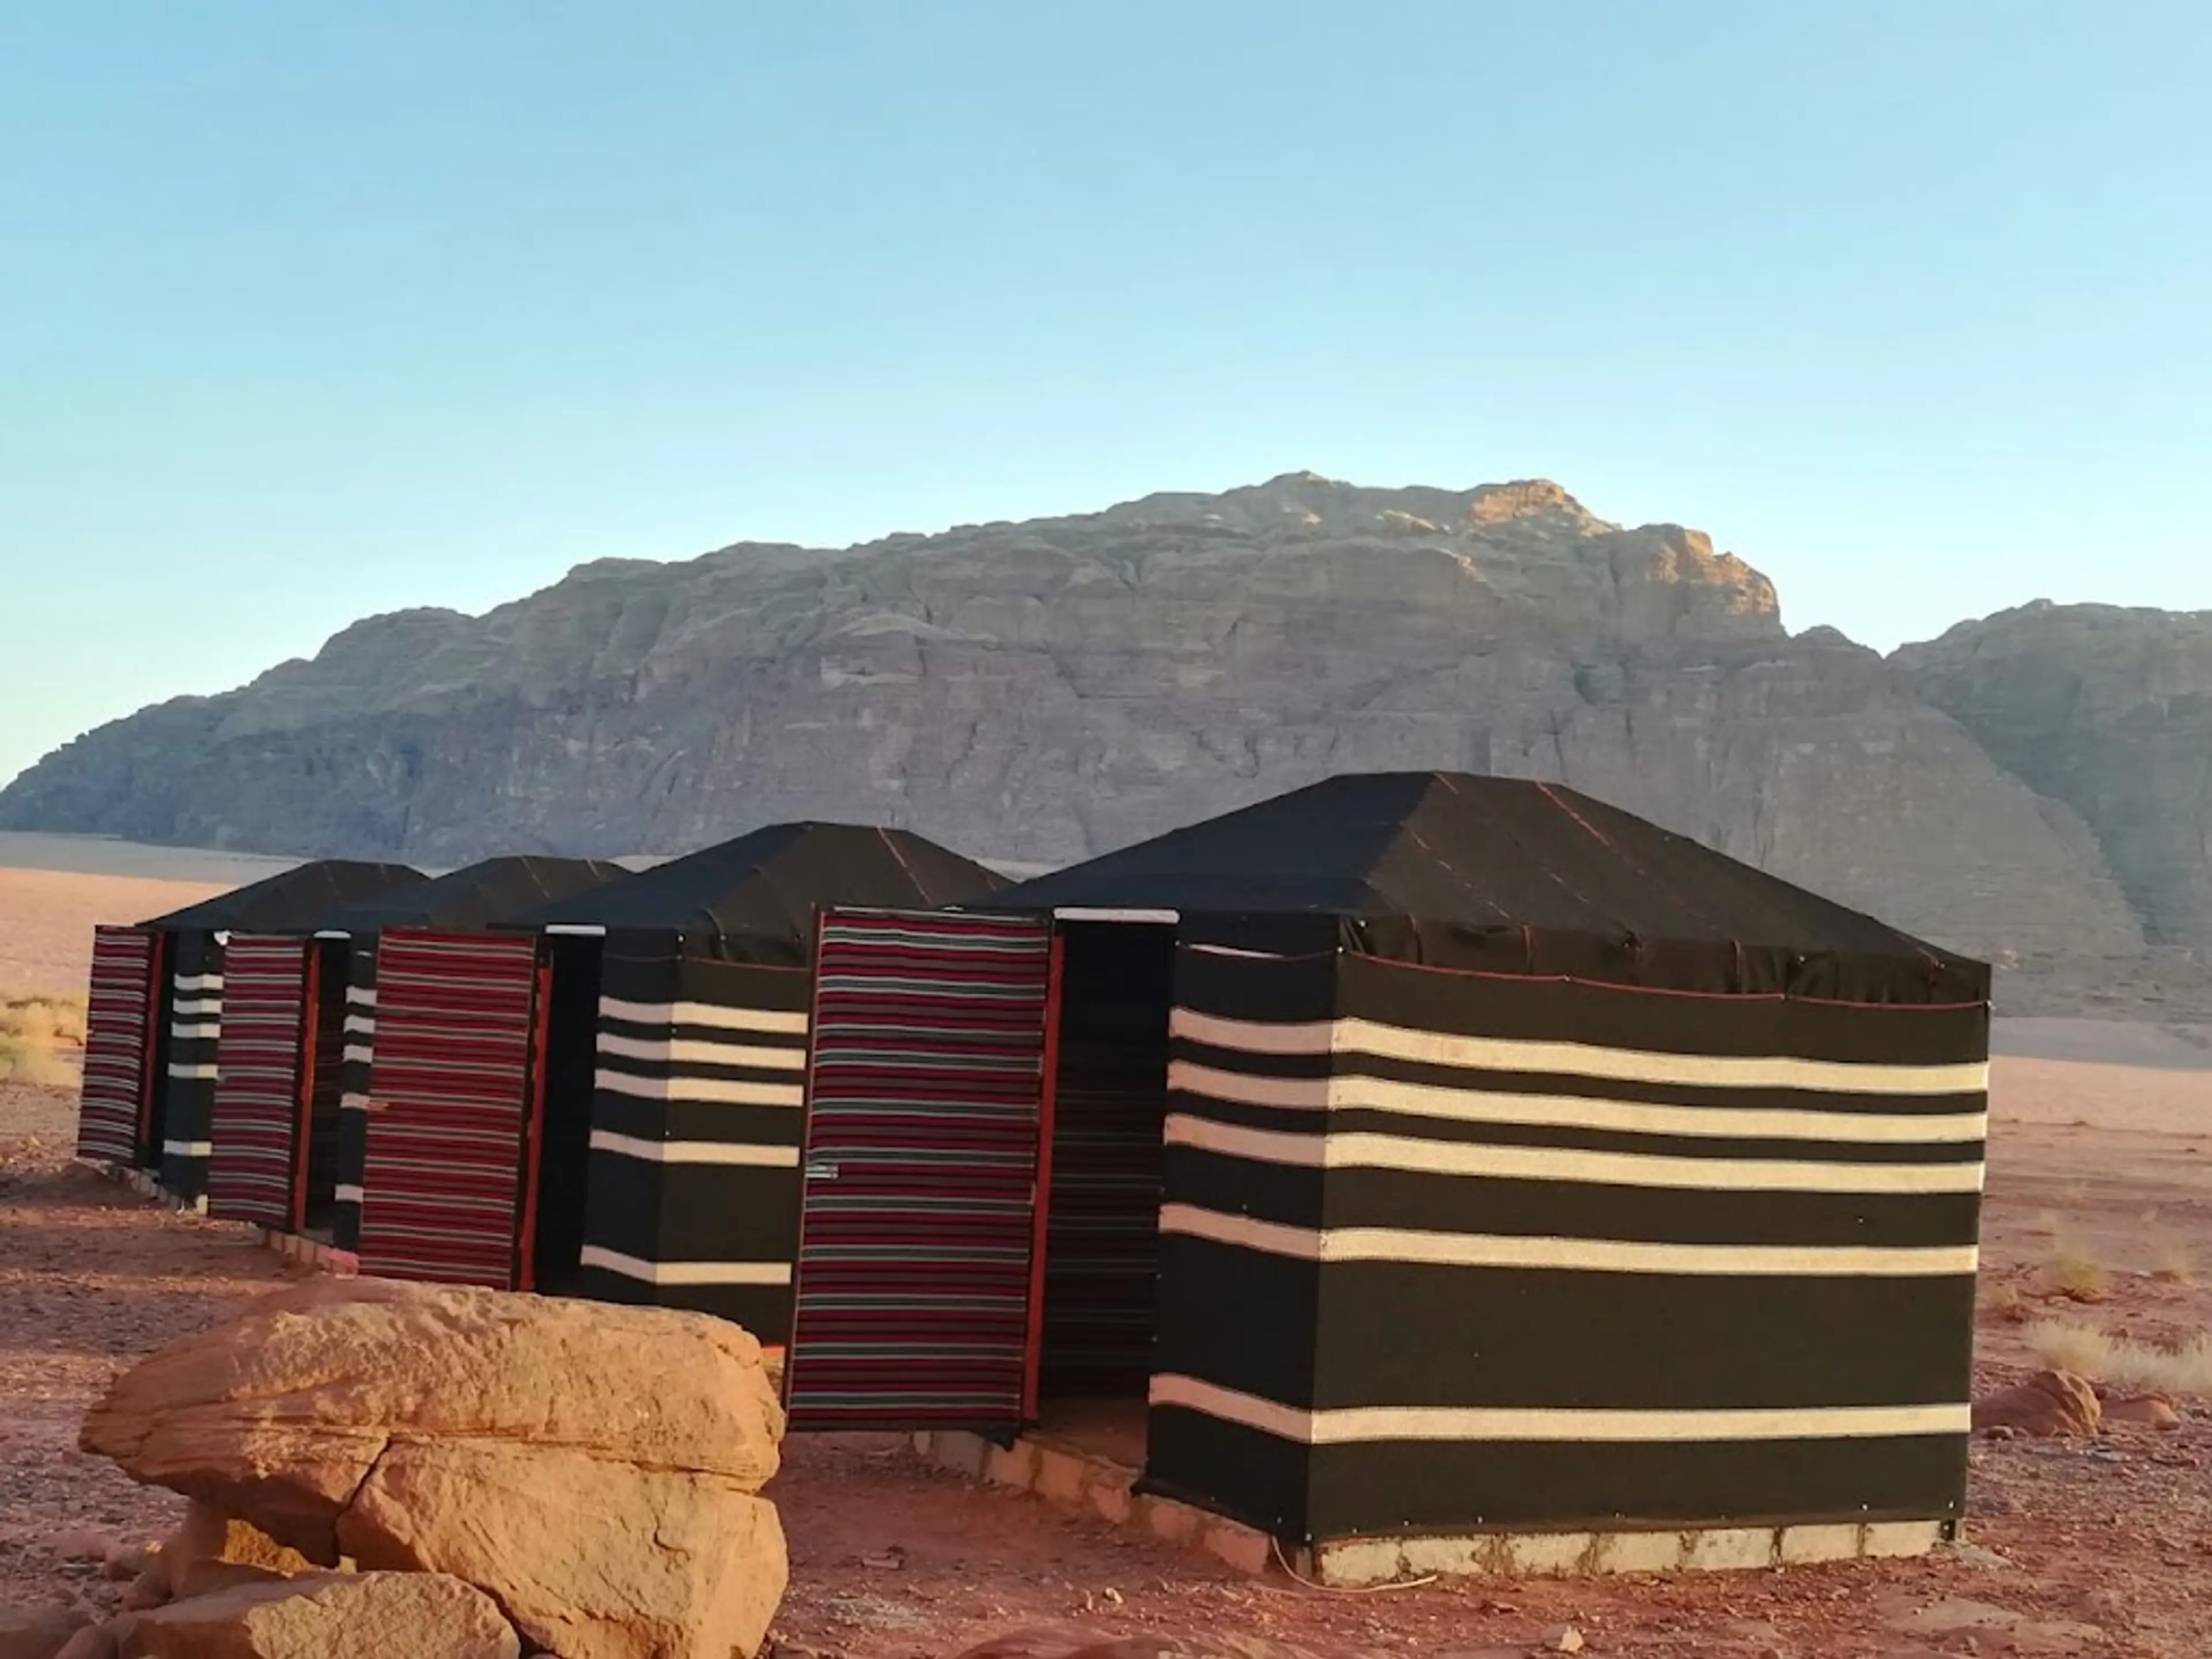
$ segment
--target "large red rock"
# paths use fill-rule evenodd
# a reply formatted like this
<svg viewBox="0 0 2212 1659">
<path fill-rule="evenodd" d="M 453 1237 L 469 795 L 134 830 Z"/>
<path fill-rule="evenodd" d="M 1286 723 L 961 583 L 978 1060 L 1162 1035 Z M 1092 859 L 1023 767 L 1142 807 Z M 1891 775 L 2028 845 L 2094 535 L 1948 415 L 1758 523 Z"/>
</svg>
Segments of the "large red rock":
<svg viewBox="0 0 2212 1659">
<path fill-rule="evenodd" d="M 2028 1436 L 2078 1437 L 2093 1437 L 2099 1431 L 2103 1407 L 2092 1386 L 2069 1372 L 2045 1370 L 2020 1384 L 1974 1402 L 1972 1424 L 1978 1431 L 2001 1429 Z"/>
<path fill-rule="evenodd" d="M 528 1639 L 568 1659 L 718 1659 L 757 1651 L 786 1585 L 788 1563 L 773 1507 L 755 1495 L 776 1470 L 783 1418 L 757 1342 L 732 1325 L 695 1314 L 459 1288 L 359 1279 L 317 1281 L 264 1297 L 229 1324 L 166 1348 L 120 1376 L 86 1419 L 80 1440 L 141 1480 L 187 1493 L 213 1511 L 268 1535 L 250 1564 L 284 1571 L 297 1561 L 448 1573 L 485 1589 Z M 219 1556 L 237 1557 L 228 1531 Z"/>
</svg>

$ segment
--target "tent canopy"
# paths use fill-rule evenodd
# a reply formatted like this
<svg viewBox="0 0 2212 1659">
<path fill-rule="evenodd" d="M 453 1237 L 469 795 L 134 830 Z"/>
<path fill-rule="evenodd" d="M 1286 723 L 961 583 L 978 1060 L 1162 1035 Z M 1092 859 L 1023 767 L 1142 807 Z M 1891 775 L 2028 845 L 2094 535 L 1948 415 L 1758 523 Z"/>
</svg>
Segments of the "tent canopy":
<svg viewBox="0 0 2212 1659">
<path fill-rule="evenodd" d="M 803 966 L 811 957 L 815 912 L 825 905 L 926 909 L 981 900 L 1006 884 L 996 873 L 909 831 L 830 823 L 801 822 L 768 826 L 611 884 L 545 904 L 513 919 L 514 925 L 672 931 L 716 941 L 726 960 Z"/>
<path fill-rule="evenodd" d="M 328 860 L 307 862 L 264 879 L 148 921 L 141 926 L 166 930 L 199 930 L 276 933 L 312 932 L 335 912 L 428 882 L 425 874 L 404 865 Z"/>
<path fill-rule="evenodd" d="M 1175 909 L 1187 940 L 1287 952 L 1346 946 L 1376 956 L 1449 968 L 1578 977 L 1721 993 L 1786 992 L 1877 1002 L 1979 1001 L 1988 993 L 1988 969 L 1563 785 L 1464 774 L 1429 772 L 1341 775 L 995 893 L 991 908 Z"/>
<path fill-rule="evenodd" d="M 631 876 L 623 866 L 605 861 L 534 856 L 497 856 L 419 884 L 398 888 L 322 919 L 319 930 L 360 934 L 400 927 L 433 928 L 471 931 Z"/>
</svg>

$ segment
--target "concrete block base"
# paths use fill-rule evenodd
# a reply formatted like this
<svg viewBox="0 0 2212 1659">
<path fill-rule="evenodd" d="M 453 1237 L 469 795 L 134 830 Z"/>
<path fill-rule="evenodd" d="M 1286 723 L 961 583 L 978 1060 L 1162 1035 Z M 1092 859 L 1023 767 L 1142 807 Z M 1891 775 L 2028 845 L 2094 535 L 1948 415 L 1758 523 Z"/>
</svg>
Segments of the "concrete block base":
<svg viewBox="0 0 2212 1659">
<path fill-rule="evenodd" d="M 357 1255 L 313 1238 L 254 1224 L 247 1229 L 258 1244 L 313 1271 L 343 1276 L 355 1276 L 359 1271 Z M 163 1188 L 152 1172 L 136 1166 L 78 1160 L 140 1196 L 183 1212 L 204 1215 L 208 1207 L 204 1195 L 188 1200 L 180 1199 Z"/>
<path fill-rule="evenodd" d="M 1329 1588 L 1358 1588 L 1430 1577 L 1536 1577 L 1742 1571 L 1924 1554 L 1962 1535 L 1955 1520 L 1560 1533 L 1489 1532 L 1454 1536 L 1397 1536 L 1334 1540 L 1299 1549 L 1287 1562 L 1303 1577 Z M 1133 1491 L 1139 1473 L 1062 1439 L 1033 1434 L 1005 1449 L 971 1433 L 940 1431 L 915 1433 L 913 1449 L 938 1467 L 982 1483 L 1029 1492 L 1057 1508 L 1201 1551 L 1242 1572 L 1264 1576 L 1283 1558 L 1269 1534 L 1188 1504 Z"/>
<path fill-rule="evenodd" d="M 185 1212 L 205 1214 L 207 1200 L 204 1195 L 190 1199 L 179 1198 L 162 1187 L 155 1173 L 132 1165 L 97 1163 L 78 1159 L 140 1196 Z"/>
<path fill-rule="evenodd" d="M 1487 1533 L 1454 1537 L 1357 1538 L 1321 1542 L 1301 1553 L 1301 1566 L 1316 1582 L 1330 1587 L 1357 1588 L 1424 1577 L 1534 1577 L 1760 1570 L 1844 1560 L 1887 1559 L 1927 1553 L 1960 1535 L 1955 1521 L 1928 1521 L 1638 1531 L 1559 1533 Z"/>
<path fill-rule="evenodd" d="M 359 1267 L 357 1255 L 307 1237 L 258 1226 L 251 1229 L 264 1247 L 314 1272 L 342 1276 L 357 1276 Z"/>
<path fill-rule="evenodd" d="M 1024 1436 L 1006 1449 L 969 1432 L 940 1431 L 915 1433 L 911 1439 L 915 1452 L 938 1467 L 988 1484 L 1028 1492 L 1066 1512 L 1097 1519 L 1168 1542 L 1198 1548 L 1237 1571 L 1256 1576 L 1267 1572 L 1276 1550 L 1267 1534 L 1173 1500 L 1134 1492 L 1138 1472 L 1064 1440 L 1048 1436 Z"/>
</svg>

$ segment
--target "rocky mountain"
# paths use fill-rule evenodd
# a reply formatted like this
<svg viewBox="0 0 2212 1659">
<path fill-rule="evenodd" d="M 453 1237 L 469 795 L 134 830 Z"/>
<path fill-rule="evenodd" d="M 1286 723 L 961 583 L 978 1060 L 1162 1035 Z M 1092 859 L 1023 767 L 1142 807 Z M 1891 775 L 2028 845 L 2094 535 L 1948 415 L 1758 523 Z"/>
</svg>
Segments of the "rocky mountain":
<svg viewBox="0 0 2212 1659">
<path fill-rule="evenodd" d="M 601 561 L 480 618 L 425 610 L 368 619 L 234 693 L 161 704 L 67 744 L 0 793 L 0 828 L 99 831 L 199 845 L 458 860 L 495 850 L 669 853 L 799 814 L 891 822 L 1018 866 L 1070 861 L 1339 770 L 1448 767 L 1562 779 L 1943 942 L 2024 965 L 2023 985 L 2125 983 L 2155 996 L 2212 951 L 2212 617 L 2040 606 L 1968 624 L 1887 660 L 1826 628 L 1790 635 L 1771 582 L 1693 529 L 1607 524 L 1553 483 L 1373 490 L 1299 473 L 1217 495 L 1158 495 L 1092 514 L 907 536 L 833 551 L 743 543 L 684 563 Z"/>
</svg>

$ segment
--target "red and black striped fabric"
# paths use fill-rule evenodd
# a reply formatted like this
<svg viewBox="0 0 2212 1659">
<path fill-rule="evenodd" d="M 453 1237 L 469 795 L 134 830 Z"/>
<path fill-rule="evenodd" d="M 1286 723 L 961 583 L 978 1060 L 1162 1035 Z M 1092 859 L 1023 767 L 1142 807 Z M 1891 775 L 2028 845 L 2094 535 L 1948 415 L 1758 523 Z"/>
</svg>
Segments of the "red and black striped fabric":
<svg viewBox="0 0 2212 1659">
<path fill-rule="evenodd" d="M 215 1217 L 285 1230 L 291 1226 L 307 1027 L 307 994 L 311 941 L 295 938 L 233 934 L 226 946 L 224 1000 L 210 1119 L 207 1211 Z"/>
<path fill-rule="evenodd" d="M 793 1428 L 994 1426 L 1021 1419 L 1027 1350 L 1050 935 L 1045 920 L 875 911 L 830 911 L 823 919 L 817 962 L 794 1320 L 786 1388 Z"/>
<path fill-rule="evenodd" d="M 149 1060 L 159 969 L 157 935 L 137 927 L 96 927 L 88 1000 L 88 1030 L 76 1151 L 78 1157 L 103 1163 L 131 1164 L 137 1159 L 141 1111 L 149 1083 Z"/>
<path fill-rule="evenodd" d="M 376 1032 L 372 1062 L 360 1229 L 360 1267 L 369 1274 L 513 1288 L 523 1197 L 522 1171 L 538 1002 L 538 942 L 533 935 L 472 935 L 396 931 L 383 935 L 378 953 Z"/>
</svg>

